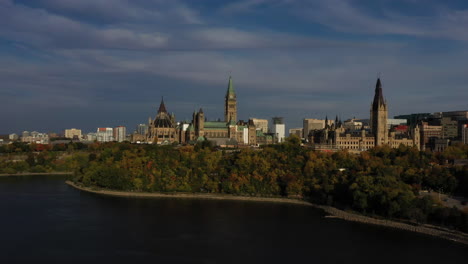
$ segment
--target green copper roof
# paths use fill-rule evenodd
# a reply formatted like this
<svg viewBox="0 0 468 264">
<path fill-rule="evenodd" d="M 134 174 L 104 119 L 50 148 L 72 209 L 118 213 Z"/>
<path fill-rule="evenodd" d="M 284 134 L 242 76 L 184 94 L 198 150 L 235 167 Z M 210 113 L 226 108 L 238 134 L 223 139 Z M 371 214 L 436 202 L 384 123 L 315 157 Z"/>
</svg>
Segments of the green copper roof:
<svg viewBox="0 0 468 264">
<path fill-rule="evenodd" d="M 226 123 L 224 122 L 210 121 L 208 121 L 204 123 L 204 125 L 205 129 L 210 128 L 226 128 Z"/>
<path fill-rule="evenodd" d="M 243 131 L 244 128 L 247 128 L 247 126 L 238 126 L 237 129 L 237 131 Z"/>
<path fill-rule="evenodd" d="M 228 85 L 227 95 L 235 95 L 235 92 L 233 84 L 232 78 L 230 75 Z"/>
</svg>

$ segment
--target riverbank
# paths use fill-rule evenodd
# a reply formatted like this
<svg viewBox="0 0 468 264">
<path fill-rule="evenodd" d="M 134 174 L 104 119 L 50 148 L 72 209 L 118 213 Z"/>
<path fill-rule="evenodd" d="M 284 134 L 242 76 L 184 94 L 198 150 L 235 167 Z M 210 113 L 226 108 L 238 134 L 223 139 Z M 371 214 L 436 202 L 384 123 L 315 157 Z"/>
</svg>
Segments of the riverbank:
<svg viewBox="0 0 468 264">
<path fill-rule="evenodd" d="M 468 245 L 468 234 L 440 227 L 428 225 L 413 225 L 400 222 L 374 218 L 361 215 L 354 213 L 344 211 L 333 207 L 313 204 L 299 199 L 281 198 L 250 197 L 244 196 L 239 196 L 220 194 L 207 194 L 185 193 L 157 193 L 135 192 L 116 191 L 112 190 L 95 189 L 78 185 L 70 181 L 66 181 L 67 184 L 79 190 L 92 193 L 119 197 L 140 198 L 167 198 L 190 199 L 230 200 L 245 201 L 267 202 L 284 203 L 294 204 L 308 206 L 321 209 L 328 214 L 333 216 L 329 218 L 336 218 L 348 221 L 388 227 L 408 231 L 420 233 L 446 239 L 467 245 Z"/>
<path fill-rule="evenodd" d="M 0 174 L 0 177 L 15 176 L 28 176 L 45 175 L 73 175 L 73 172 L 54 172 L 38 173 L 34 173 L 27 172 L 23 173 L 7 174 Z"/>
</svg>

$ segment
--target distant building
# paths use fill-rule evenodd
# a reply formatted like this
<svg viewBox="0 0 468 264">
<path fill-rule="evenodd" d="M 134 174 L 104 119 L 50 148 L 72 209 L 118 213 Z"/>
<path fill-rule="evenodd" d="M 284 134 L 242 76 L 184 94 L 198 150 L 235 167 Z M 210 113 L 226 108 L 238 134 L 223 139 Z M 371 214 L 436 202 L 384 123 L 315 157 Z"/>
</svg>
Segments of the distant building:
<svg viewBox="0 0 468 264">
<path fill-rule="evenodd" d="M 16 134 L 14 133 L 9 135 L 9 140 L 11 141 L 15 141 L 19 139 L 19 136 Z"/>
<path fill-rule="evenodd" d="M 303 119 L 303 126 L 302 135 L 299 137 L 302 138 L 307 138 L 307 137 L 312 130 L 317 130 L 325 128 L 325 120 L 319 119 Z"/>
<path fill-rule="evenodd" d="M 148 125 L 146 124 L 138 124 L 136 130 L 137 134 L 144 135 L 146 135 L 148 131 Z"/>
<path fill-rule="evenodd" d="M 360 121 L 354 118 L 353 119 L 349 119 L 344 121 L 342 125 L 345 129 L 354 130 L 358 130 L 362 128 L 364 124 Z"/>
<path fill-rule="evenodd" d="M 464 124 L 466 125 L 463 125 L 462 132 L 462 140 L 463 144 L 468 144 L 468 124 Z"/>
<path fill-rule="evenodd" d="M 273 123 L 272 128 L 272 132 L 274 135 L 278 143 L 284 142 L 285 136 L 285 125 L 282 117 L 273 117 L 272 119 Z"/>
<path fill-rule="evenodd" d="M 23 131 L 22 134 L 22 138 L 29 137 L 31 136 L 31 133 L 28 131 Z"/>
<path fill-rule="evenodd" d="M 23 131 L 23 136 L 21 139 L 22 142 L 30 143 L 43 144 L 49 144 L 49 138 L 48 134 L 44 133 L 40 133 L 36 131 L 34 131 L 30 133 L 26 131 L 24 133 Z"/>
<path fill-rule="evenodd" d="M 113 129 L 113 136 L 115 141 L 121 142 L 126 141 L 126 127 L 122 126 L 118 126 Z"/>
<path fill-rule="evenodd" d="M 256 127 L 257 130 L 261 130 L 264 133 L 268 133 L 268 120 L 266 119 L 250 118 L 253 122 Z"/>
<path fill-rule="evenodd" d="M 388 119 L 387 122 L 387 128 L 390 129 L 394 126 L 405 125 L 407 125 L 407 120 L 405 119 Z"/>
<path fill-rule="evenodd" d="M 448 112 L 442 112 L 442 117 L 449 117 L 454 120 L 467 120 L 468 118 L 468 111 L 452 111 Z"/>
<path fill-rule="evenodd" d="M 430 113 L 414 113 L 416 114 L 411 114 L 394 116 L 394 119 L 406 119 L 407 123 L 406 124 L 410 127 L 414 127 L 420 123 L 421 121 L 425 121 L 428 118 L 432 116 Z"/>
<path fill-rule="evenodd" d="M 295 135 L 300 138 L 304 137 L 303 136 L 303 128 L 292 128 L 290 129 L 289 130 L 289 136 L 294 135 Z"/>
<path fill-rule="evenodd" d="M 97 139 L 97 133 L 89 133 L 87 134 L 85 139 L 88 141 L 96 141 Z"/>
<path fill-rule="evenodd" d="M 435 148 L 435 140 L 438 139 L 442 138 L 442 126 L 433 125 L 429 125 L 429 123 L 427 122 L 421 122 L 420 126 L 421 140 L 421 149 L 424 150 L 434 150 Z"/>
<path fill-rule="evenodd" d="M 81 129 L 72 128 L 70 129 L 65 129 L 64 134 L 65 138 L 74 139 L 81 139 L 82 137 L 82 133 Z"/>
<path fill-rule="evenodd" d="M 442 129 L 442 138 L 447 139 L 454 139 L 458 138 L 458 121 L 456 120 L 454 120 L 450 117 L 442 117 L 441 121 Z"/>
<path fill-rule="evenodd" d="M 113 128 L 112 128 L 106 127 L 108 128 L 99 128 L 97 129 L 96 138 L 97 136 L 96 140 L 99 142 L 109 142 L 114 141 L 113 132 Z"/>
<path fill-rule="evenodd" d="M 439 152 L 443 152 L 450 144 L 450 139 L 435 139 L 435 144 L 434 142 L 435 148 L 434 146 L 434 151 Z"/>
</svg>

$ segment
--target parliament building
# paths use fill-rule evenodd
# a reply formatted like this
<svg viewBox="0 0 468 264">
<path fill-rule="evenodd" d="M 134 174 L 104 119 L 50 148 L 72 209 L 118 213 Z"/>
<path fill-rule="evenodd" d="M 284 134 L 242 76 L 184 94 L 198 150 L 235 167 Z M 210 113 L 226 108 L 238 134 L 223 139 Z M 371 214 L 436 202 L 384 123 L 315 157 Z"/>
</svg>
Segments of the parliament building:
<svg viewBox="0 0 468 264">
<path fill-rule="evenodd" d="M 351 151 L 364 151 L 374 147 L 386 144 L 395 149 L 402 144 L 406 146 L 414 146 L 420 149 L 420 135 L 419 126 L 401 131 L 394 128 L 389 128 L 387 123 L 388 115 L 388 107 L 385 99 L 384 101 L 382 85 L 379 77 L 376 84 L 374 98 L 370 108 L 370 115 L 369 126 L 367 129 L 364 125 L 359 129 L 353 129 L 345 128 L 337 116 L 334 123 L 330 124 L 326 118 L 324 129 L 311 130 L 307 136 L 309 141 L 315 149 L 329 151 L 341 149 L 347 149 Z"/>
<path fill-rule="evenodd" d="M 136 135 L 133 140 L 135 142 L 144 142 L 154 144 L 170 144 L 175 142 L 185 144 L 193 144 L 200 141 L 208 140 L 220 146 L 231 146 L 246 145 L 269 144 L 274 143 L 274 136 L 257 129 L 252 119 L 246 122 L 238 120 L 237 109 L 237 98 L 232 79 L 230 76 L 224 102 L 224 121 L 208 121 L 203 111 L 201 108 L 193 113 L 191 122 L 176 122 L 175 115 L 168 112 L 165 105 L 164 100 L 162 100 L 156 116 L 153 120 L 149 117 L 148 126 L 148 130 L 145 136 Z"/>
</svg>

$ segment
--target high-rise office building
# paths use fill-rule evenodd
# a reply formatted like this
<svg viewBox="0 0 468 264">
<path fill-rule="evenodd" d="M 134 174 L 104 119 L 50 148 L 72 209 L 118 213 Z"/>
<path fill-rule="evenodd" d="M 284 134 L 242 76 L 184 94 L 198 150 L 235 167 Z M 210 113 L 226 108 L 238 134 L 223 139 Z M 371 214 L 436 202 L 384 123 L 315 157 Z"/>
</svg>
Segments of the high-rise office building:
<svg viewBox="0 0 468 264">
<path fill-rule="evenodd" d="M 118 126 L 113 129 L 113 136 L 115 141 L 122 142 L 126 140 L 126 127 L 122 126 Z"/>
<path fill-rule="evenodd" d="M 97 139 L 95 139 L 99 142 L 109 142 L 114 141 L 113 132 L 113 128 L 112 128 L 106 127 L 108 128 L 98 128 L 97 131 L 96 135 Z"/>
</svg>

